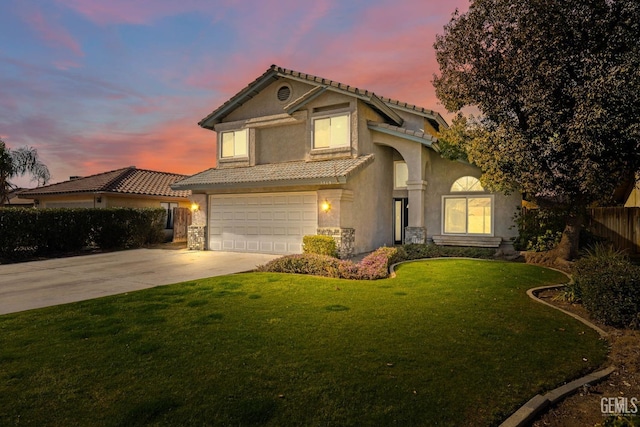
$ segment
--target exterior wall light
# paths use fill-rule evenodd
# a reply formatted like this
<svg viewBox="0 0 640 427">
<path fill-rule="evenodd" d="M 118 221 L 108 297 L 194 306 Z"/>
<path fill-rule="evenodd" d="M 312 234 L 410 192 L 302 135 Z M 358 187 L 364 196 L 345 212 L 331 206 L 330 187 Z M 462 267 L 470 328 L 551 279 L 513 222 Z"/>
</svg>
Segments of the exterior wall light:
<svg viewBox="0 0 640 427">
<path fill-rule="evenodd" d="M 320 207 L 323 212 L 328 212 L 331 208 L 331 206 L 329 202 L 325 200 L 321 205 Z"/>
<path fill-rule="evenodd" d="M 191 211 L 194 212 L 195 212 L 199 211 L 200 207 L 197 203 L 193 202 L 195 203 L 192 203 L 191 207 Z"/>
</svg>

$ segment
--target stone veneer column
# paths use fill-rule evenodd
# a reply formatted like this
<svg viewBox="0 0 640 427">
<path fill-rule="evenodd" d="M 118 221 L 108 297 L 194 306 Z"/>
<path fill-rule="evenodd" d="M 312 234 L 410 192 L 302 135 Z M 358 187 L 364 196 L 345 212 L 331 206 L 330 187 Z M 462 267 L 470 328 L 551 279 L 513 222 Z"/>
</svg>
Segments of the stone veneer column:
<svg viewBox="0 0 640 427">
<path fill-rule="evenodd" d="M 317 235 L 332 236 L 336 242 L 336 245 L 338 249 L 338 257 L 342 259 L 349 258 L 354 255 L 355 243 L 355 229 L 351 228 L 317 228 Z"/>
<path fill-rule="evenodd" d="M 196 206 L 192 206 L 192 222 L 187 231 L 187 246 L 189 250 L 205 250 L 207 246 L 206 239 L 206 228 L 208 208 L 208 196 L 204 194 L 193 194 L 190 198 L 191 202 Z"/>
<path fill-rule="evenodd" d="M 423 180 L 418 180 L 416 181 L 407 181 L 408 199 L 408 208 L 409 212 L 408 225 L 405 229 L 405 243 L 426 243 L 427 235 L 427 231 L 425 225 L 425 193 L 427 182 Z"/>
<path fill-rule="evenodd" d="M 324 190 L 318 190 L 317 194 L 318 200 L 318 224 L 317 235 L 323 235 L 332 236 L 336 242 L 338 253 L 340 258 L 347 258 L 353 256 L 355 249 L 355 230 L 352 225 L 352 221 L 353 215 L 352 210 L 353 194 L 351 190 L 333 189 L 328 189 Z M 329 211 L 322 211 L 321 206 L 326 201 L 330 206 Z"/>
<path fill-rule="evenodd" d="M 412 243 L 423 244 L 427 242 L 426 233 L 426 227 L 405 227 L 405 241 L 402 243 L 408 244 Z"/>
<path fill-rule="evenodd" d="M 202 225 L 191 225 L 188 227 L 187 244 L 189 250 L 205 250 L 206 246 L 206 226 Z"/>
</svg>

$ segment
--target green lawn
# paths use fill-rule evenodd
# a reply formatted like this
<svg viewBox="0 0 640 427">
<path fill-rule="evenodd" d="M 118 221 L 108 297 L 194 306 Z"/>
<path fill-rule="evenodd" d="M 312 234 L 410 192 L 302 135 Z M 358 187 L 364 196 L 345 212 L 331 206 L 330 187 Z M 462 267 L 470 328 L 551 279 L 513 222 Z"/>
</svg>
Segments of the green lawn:
<svg viewBox="0 0 640 427">
<path fill-rule="evenodd" d="M 530 287 L 563 282 L 566 278 L 557 272 L 523 264 L 450 259 L 414 262 L 399 266 L 396 278 L 377 281 L 352 281 L 267 273 L 250 273 L 207 279 L 30 312 L 0 316 L 0 426 L 29 426 L 230 425 L 432 426 L 439 425 L 491 425 L 499 422 L 532 396 L 600 365 L 606 357 L 606 343 L 581 323 L 529 299 L 524 292 Z"/>
</svg>

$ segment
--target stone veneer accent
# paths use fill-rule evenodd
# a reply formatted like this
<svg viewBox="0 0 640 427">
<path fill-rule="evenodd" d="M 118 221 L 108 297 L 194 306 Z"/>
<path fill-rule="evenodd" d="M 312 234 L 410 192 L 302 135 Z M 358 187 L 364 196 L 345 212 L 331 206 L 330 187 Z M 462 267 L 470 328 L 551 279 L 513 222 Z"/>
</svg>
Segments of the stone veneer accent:
<svg viewBox="0 0 640 427">
<path fill-rule="evenodd" d="M 187 244 L 189 250 L 205 250 L 206 244 L 206 226 L 202 225 L 191 225 L 188 227 Z"/>
<path fill-rule="evenodd" d="M 317 234 L 320 235 L 330 236 L 335 239 L 339 258 L 344 259 L 352 257 L 354 255 L 355 243 L 355 228 L 326 227 L 326 228 L 317 228 Z"/>
<path fill-rule="evenodd" d="M 426 228 L 422 227 L 405 227 L 405 239 L 404 243 L 407 244 L 413 243 L 422 244 L 426 243 L 426 238 L 427 234 L 426 232 Z"/>
</svg>

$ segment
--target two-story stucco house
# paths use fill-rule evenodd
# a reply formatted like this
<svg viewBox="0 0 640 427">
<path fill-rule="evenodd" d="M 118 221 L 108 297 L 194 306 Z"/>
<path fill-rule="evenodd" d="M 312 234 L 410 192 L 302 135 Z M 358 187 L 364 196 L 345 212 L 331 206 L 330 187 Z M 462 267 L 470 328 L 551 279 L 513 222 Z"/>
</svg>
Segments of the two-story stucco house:
<svg viewBox="0 0 640 427">
<path fill-rule="evenodd" d="M 372 92 L 319 77 L 273 66 L 200 122 L 199 126 L 217 132 L 217 166 L 175 183 L 172 188 L 201 194 L 204 240 L 209 250 L 276 253 L 301 253 L 302 236 L 312 234 L 332 235 L 337 241 L 343 257 L 403 242 L 495 247 L 508 246 L 515 233 L 512 218 L 521 201 L 520 195 L 505 196 L 484 191 L 478 180 L 482 172 L 473 165 L 442 159 L 435 134 L 448 124 L 437 112 L 376 95 Z"/>
</svg>

